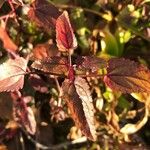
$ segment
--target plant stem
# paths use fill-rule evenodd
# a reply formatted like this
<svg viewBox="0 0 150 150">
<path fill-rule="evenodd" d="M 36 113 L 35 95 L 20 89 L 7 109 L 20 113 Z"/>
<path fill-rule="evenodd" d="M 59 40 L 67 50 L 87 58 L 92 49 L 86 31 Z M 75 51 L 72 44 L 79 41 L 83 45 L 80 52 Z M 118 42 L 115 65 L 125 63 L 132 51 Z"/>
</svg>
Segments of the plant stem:
<svg viewBox="0 0 150 150">
<path fill-rule="evenodd" d="M 54 76 L 54 79 L 59 93 L 58 99 L 58 103 L 57 106 L 60 107 L 61 106 L 62 98 L 61 99 L 62 95 L 62 92 L 63 94 L 62 89 L 60 85 L 56 76 Z"/>
<path fill-rule="evenodd" d="M 68 52 L 69 50 L 68 60 L 69 62 L 69 66 L 73 66 L 72 65 L 71 53 L 69 49 Z"/>
<path fill-rule="evenodd" d="M 71 8 L 82 9 L 84 11 L 92 13 L 99 16 L 104 19 L 108 21 L 111 21 L 109 20 L 105 17 L 104 18 L 104 14 L 93 10 L 88 8 L 84 8 L 77 6 L 70 5 L 60 4 L 61 5 L 57 4 L 58 5 L 55 4 L 56 7 L 67 9 L 67 8 Z"/>
<path fill-rule="evenodd" d="M 56 77 L 60 77 L 65 78 L 68 76 L 64 74 L 51 73 L 49 72 L 44 72 L 30 71 L 31 72 L 19 73 L 14 75 L 8 76 L 10 77 L 14 77 L 22 75 L 27 75 L 31 74 L 44 75 L 42 74 L 49 75 L 54 75 Z M 93 74 L 75 74 L 75 76 L 86 77 L 98 77 L 96 78 L 100 77 L 98 78 L 103 78 L 104 76 L 105 75 Z"/>
</svg>

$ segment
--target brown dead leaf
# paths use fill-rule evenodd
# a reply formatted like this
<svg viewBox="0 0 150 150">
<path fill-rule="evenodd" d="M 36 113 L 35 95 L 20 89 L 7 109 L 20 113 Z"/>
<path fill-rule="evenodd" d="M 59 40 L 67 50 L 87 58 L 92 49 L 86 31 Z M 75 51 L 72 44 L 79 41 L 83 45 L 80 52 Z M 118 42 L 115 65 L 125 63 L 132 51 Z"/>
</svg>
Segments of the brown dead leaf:
<svg viewBox="0 0 150 150">
<path fill-rule="evenodd" d="M 9 52 L 14 52 L 19 48 L 17 46 L 12 40 L 9 36 L 5 29 L 2 27 L 0 27 L 0 41 L 1 39 L 3 43 L 3 47 Z"/>
<path fill-rule="evenodd" d="M 34 47 L 33 52 L 33 57 L 36 59 L 40 59 L 41 60 L 48 57 L 57 56 L 59 55 L 59 52 L 57 48 L 54 44 L 44 43 L 42 44 L 38 44 Z"/>
<path fill-rule="evenodd" d="M 9 150 L 6 148 L 8 147 L 2 144 L 0 146 L 0 150 Z"/>
</svg>

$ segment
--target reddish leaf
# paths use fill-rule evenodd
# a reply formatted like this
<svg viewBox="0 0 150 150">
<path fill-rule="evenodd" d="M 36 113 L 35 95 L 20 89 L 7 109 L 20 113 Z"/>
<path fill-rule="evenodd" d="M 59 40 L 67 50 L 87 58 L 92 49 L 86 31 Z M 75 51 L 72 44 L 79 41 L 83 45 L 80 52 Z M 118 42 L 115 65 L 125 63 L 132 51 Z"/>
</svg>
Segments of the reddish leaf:
<svg viewBox="0 0 150 150">
<path fill-rule="evenodd" d="M 78 58 L 77 57 L 76 64 L 77 62 L 77 67 L 82 70 L 85 70 L 93 72 L 97 72 L 98 70 L 103 68 L 106 67 L 106 61 L 104 59 L 93 56 L 83 56 Z"/>
<path fill-rule="evenodd" d="M 35 134 L 36 130 L 36 123 L 35 119 L 34 114 L 31 108 L 26 105 L 28 104 L 26 104 L 24 99 L 28 99 L 29 98 L 30 100 L 30 97 L 23 97 L 19 100 L 15 102 L 17 103 L 14 104 L 13 114 L 14 116 L 14 120 L 26 128 L 27 131 L 31 134 Z"/>
<path fill-rule="evenodd" d="M 17 57 L 16 59 L 10 59 L 6 62 L 0 65 L 0 92 L 5 91 L 14 91 L 19 89 L 23 87 L 24 81 L 24 75 L 26 71 L 27 65 L 27 60 L 25 60 L 25 59 L 21 57 Z"/>
<path fill-rule="evenodd" d="M 107 74 L 104 78 L 104 81 L 111 89 L 120 91 L 125 92 L 130 92 L 128 93 L 135 92 L 150 92 L 150 72 L 147 68 L 132 61 L 124 59 L 119 59 L 115 58 L 117 59 L 110 59 L 110 61 L 108 63 Z"/>
<path fill-rule="evenodd" d="M 24 124 L 27 130 L 30 134 L 35 134 L 36 130 L 36 122 L 33 111 L 30 107 L 27 107 L 27 113 L 28 121 L 27 125 L 25 124 Z"/>
<path fill-rule="evenodd" d="M 75 123 L 86 137 L 87 137 L 91 140 L 96 140 L 96 135 L 94 123 L 94 110 L 92 102 L 92 99 L 90 94 L 89 87 L 84 79 L 77 77 L 75 80 L 74 84 L 69 82 L 68 78 L 64 81 L 62 86 L 63 92 L 63 99 L 66 101 L 69 108 L 71 112 L 72 117 L 75 122 Z"/>
<path fill-rule="evenodd" d="M 75 49 L 77 46 L 77 42 L 75 36 L 73 32 L 73 30 L 70 23 L 68 14 L 65 10 L 62 15 L 58 17 L 58 18 L 56 22 L 56 37 L 57 47 L 58 47 L 60 51 L 67 51 L 73 49 Z"/>
<path fill-rule="evenodd" d="M 12 52 L 16 51 L 18 48 L 17 46 L 11 39 L 8 35 L 6 31 L 3 27 L 0 27 L 0 40 L 2 40 L 3 44 L 3 46 L 7 51 Z"/>
<path fill-rule="evenodd" d="M 54 5 L 46 0 L 35 0 L 37 1 L 33 2 L 33 8 L 29 8 L 31 9 L 29 10 L 28 15 L 29 19 L 30 19 L 36 22 L 38 26 L 42 27 L 49 31 L 52 26 L 54 29 L 56 21 L 56 20 L 61 13 L 59 11 Z"/>
<path fill-rule="evenodd" d="M 32 65 L 33 68 L 40 70 L 44 72 L 58 74 L 66 74 L 68 71 L 67 63 L 67 59 L 63 57 L 51 57 L 43 60 L 39 60 L 35 61 Z"/>
</svg>

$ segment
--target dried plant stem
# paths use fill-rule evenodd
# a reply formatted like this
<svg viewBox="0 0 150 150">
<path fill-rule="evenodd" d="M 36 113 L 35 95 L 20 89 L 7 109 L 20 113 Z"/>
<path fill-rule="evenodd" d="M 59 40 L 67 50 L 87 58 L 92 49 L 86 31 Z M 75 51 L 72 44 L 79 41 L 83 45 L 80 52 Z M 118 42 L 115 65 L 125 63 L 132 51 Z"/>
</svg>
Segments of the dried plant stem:
<svg viewBox="0 0 150 150">
<path fill-rule="evenodd" d="M 8 2 L 13 12 L 15 12 L 15 9 L 13 5 L 11 0 L 8 0 Z"/>
<path fill-rule="evenodd" d="M 62 95 L 62 89 L 60 85 L 56 76 L 54 78 L 59 94 L 58 97 L 58 102 L 57 106 L 60 107 L 61 106 L 62 98 L 61 99 Z"/>
<path fill-rule="evenodd" d="M 15 15 L 11 13 L 9 13 L 9 14 L 1 16 L 0 19 L 0 20 L 5 19 L 9 17 L 13 17 Z"/>
<path fill-rule="evenodd" d="M 15 21 L 17 21 L 15 22 L 19 24 L 17 20 L 17 17 L 15 12 L 16 8 L 14 8 L 12 0 L 8 0 L 8 2 L 11 8 L 11 11 L 6 15 L 1 16 L 0 19 L 1 20 L 5 19 L 5 24 L 7 24 L 7 20 L 10 18 L 14 18 Z M 19 6 L 20 5 L 16 6 L 19 7 Z"/>
<path fill-rule="evenodd" d="M 20 141 L 22 150 L 25 150 L 25 145 L 24 140 L 22 134 L 22 132 L 20 132 L 20 140 L 19 138 Z"/>
</svg>

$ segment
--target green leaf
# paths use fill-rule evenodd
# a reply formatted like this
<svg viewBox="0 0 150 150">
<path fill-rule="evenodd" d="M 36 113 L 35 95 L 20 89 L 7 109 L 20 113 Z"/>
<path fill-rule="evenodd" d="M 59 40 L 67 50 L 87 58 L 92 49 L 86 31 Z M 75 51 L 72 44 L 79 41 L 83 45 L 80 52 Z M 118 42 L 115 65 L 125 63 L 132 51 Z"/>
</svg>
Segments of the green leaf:
<svg viewBox="0 0 150 150">
<path fill-rule="evenodd" d="M 119 96 L 121 97 L 118 99 L 118 106 L 121 108 L 126 109 L 124 108 L 129 109 L 131 105 L 129 101 L 123 96 Z"/>
<path fill-rule="evenodd" d="M 103 52 L 113 56 L 120 56 L 121 52 L 120 50 L 119 52 L 119 49 L 117 41 L 114 35 L 107 29 L 105 29 L 103 33 L 104 35 L 104 36 L 101 42 L 101 47 Z"/>
</svg>

